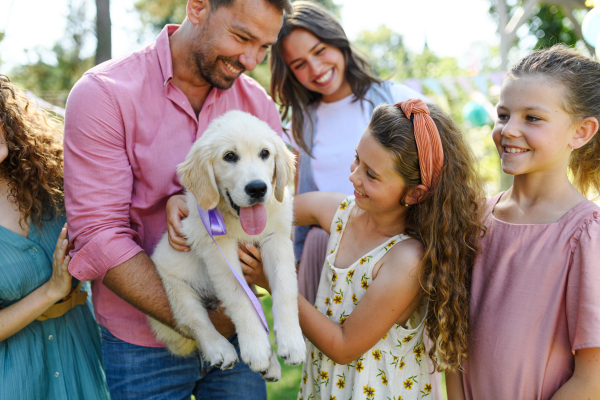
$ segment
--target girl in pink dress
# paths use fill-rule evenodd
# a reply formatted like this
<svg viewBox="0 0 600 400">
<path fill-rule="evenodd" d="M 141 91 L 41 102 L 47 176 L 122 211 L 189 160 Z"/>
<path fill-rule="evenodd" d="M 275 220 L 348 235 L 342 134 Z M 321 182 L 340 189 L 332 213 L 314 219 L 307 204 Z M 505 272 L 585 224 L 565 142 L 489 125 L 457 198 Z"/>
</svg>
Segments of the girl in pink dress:
<svg viewBox="0 0 600 400">
<path fill-rule="evenodd" d="M 561 44 L 529 55 L 512 66 L 503 85 L 497 109 L 499 114 L 492 134 L 505 172 L 514 176 L 512 188 L 488 200 L 484 217 L 487 233 L 480 242 L 482 248 L 473 270 L 470 307 L 471 337 L 467 362 L 463 374 L 447 374 L 449 399 L 600 399 L 600 208 L 585 197 L 600 195 L 600 136 L 598 132 L 600 116 L 600 64 Z"/>
</svg>

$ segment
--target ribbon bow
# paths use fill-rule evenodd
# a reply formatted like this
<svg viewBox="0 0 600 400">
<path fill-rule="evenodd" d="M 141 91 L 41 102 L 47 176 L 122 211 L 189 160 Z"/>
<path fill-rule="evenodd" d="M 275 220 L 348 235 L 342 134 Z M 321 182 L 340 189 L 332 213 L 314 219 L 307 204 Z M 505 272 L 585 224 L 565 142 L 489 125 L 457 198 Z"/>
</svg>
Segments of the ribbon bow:
<svg viewBox="0 0 600 400">
<path fill-rule="evenodd" d="M 411 99 L 396 103 L 396 106 L 401 108 L 407 118 L 414 122 L 414 134 L 417 146 L 422 183 L 431 190 L 436 184 L 439 178 L 443 164 L 444 158 L 442 145 L 440 135 L 436 125 L 431 117 L 427 105 L 420 99 Z"/>
<path fill-rule="evenodd" d="M 219 250 L 231 270 L 251 301 L 265 328 L 267 332 L 269 332 L 268 325 L 262 308 L 258 299 L 246 282 L 235 270 L 227 260 L 219 246 L 215 241 L 214 236 L 225 235 L 227 232 L 223 217 L 221 212 L 215 208 L 207 211 L 197 205 L 197 208 L 201 219 L 209 235 Z"/>
</svg>

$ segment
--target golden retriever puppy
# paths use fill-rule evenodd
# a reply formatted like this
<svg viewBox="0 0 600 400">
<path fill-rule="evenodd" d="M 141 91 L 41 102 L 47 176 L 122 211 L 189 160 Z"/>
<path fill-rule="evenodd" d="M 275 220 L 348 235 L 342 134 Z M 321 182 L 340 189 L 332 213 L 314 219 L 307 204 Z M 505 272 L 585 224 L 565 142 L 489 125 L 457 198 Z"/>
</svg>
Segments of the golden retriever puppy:
<svg viewBox="0 0 600 400">
<path fill-rule="evenodd" d="M 284 190 L 295 174 L 294 157 L 284 143 L 266 123 L 247 113 L 239 111 L 230 111 L 212 122 L 192 147 L 184 162 L 178 166 L 178 174 L 183 185 L 187 190 L 187 204 L 191 214 L 181 222 L 191 252 L 178 252 L 169 245 L 166 232 L 158 244 L 152 257 L 163 283 L 179 329 L 194 340 L 188 339 L 150 317 L 150 324 L 158 339 L 164 342 L 174 354 L 185 355 L 198 348 L 207 360 L 223 369 L 230 368 L 239 360 L 232 344 L 216 331 L 208 316 L 207 305 L 216 300 L 220 301 L 236 327 L 242 360 L 269 381 L 279 380 L 281 374 L 280 365 L 270 345 L 268 335 L 253 305 L 207 232 L 200 218 L 197 205 L 206 210 L 216 208 L 222 212 L 228 234 L 214 237 L 226 258 L 239 275 L 243 276 L 237 253 L 238 244 L 252 243 L 260 247 L 265 272 L 272 290 L 274 327 L 279 355 L 292 365 L 303 363 L 306 349 L 298 321 L 297 281 L 293 248 L 290 238 L 293 218 L 291 200 Z"/>
</svg>

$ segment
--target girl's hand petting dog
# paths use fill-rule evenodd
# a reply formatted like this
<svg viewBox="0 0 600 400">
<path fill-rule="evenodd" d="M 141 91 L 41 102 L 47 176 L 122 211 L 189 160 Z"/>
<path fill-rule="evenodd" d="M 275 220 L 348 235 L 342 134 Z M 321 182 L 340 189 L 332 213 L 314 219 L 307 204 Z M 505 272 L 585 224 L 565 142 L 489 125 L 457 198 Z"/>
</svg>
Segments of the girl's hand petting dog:
<svg viewBox="0 0 600 400">
<path fill-rule="evenodd" d="M 174 195 L 169 198 L 166 207 L 167 220 L 168 240 L 170 245 L 176 250 L 189 253 L 190 249 L 187 245 L 186 239 L 181 231 L 182 226 L 181 224 L 181 220 L 189 215 L 189 210 L 185 201 L 186 197 L 185 195 Z"/>
<path fill-rule="evenodd" d="M 262 260 L 260 250 L 251 244 L 240 245 L 238 252 L 239 257 L 244 276 L 248 284 L 253 284 L 263 288 L 271 293 L 268 281 L 263 270 Z"/>
</svg>

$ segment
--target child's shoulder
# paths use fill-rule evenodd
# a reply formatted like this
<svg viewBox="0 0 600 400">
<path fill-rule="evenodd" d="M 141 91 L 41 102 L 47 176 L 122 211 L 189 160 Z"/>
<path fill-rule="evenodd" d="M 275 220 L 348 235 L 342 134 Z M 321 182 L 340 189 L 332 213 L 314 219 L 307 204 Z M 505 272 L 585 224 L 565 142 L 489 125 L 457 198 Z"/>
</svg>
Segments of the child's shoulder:
<svg viewBox="0 0 600 400">
<path fill-rule="evenodd" d="M 411 273 L 417 268 L 423 257 L 425 250 L 423 244 L 420 240 L 402 235 L 399 239 L 391 239 L 386 246 L 389 248 L 382 260 L 382 267 L 384 266 L 388 269 L 392 270 L 394 274 L 400 274 Z"/>
<path fill-rule="evenodd" d="M 600 206 L 588 200 L 580 213 L 576 219 L 579 222 L 571 239 L 571 247 L 573 251 L 578 246 L 591 246 L 596 247 L 600 251 Z"/>
</svg>

